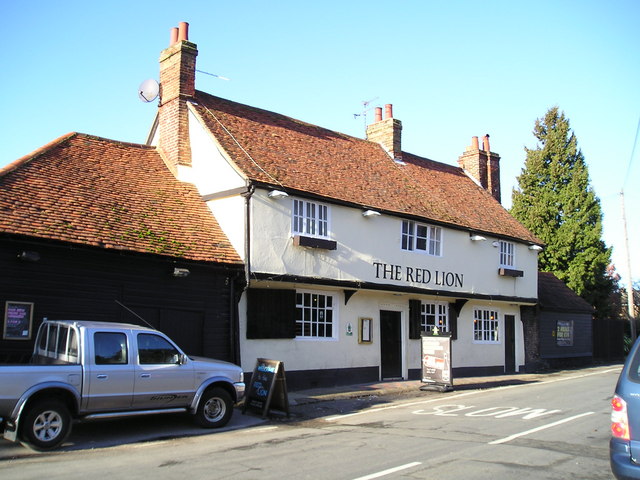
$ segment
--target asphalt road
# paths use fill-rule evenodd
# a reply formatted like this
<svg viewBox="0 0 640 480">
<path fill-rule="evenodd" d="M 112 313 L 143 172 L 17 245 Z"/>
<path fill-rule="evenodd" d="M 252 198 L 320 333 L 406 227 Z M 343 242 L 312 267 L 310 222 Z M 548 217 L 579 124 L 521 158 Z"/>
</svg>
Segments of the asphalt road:
<svg viewBox="0 0 640 480">
<path fill-rule="evenodd" d="M 550 376 L 535 382 L 490 389 L 457 391 L 447 393 L 417 392 L 396 397 L 345 399 L 293 407 L 291 419 L 281 418 L 265 422 L 254 416 L 236 414 L 228 430 L 211 433 L 184 427 L 189 419 L 179 416 L 153 418 L 83 425 L 76 429 L 72 444 L 57 452 L 34 454 L 3 441 L 0 445 L 0 475 L 1 479 L 70 479 L 91 477 L 120 478 L 167 478 L 186 477 L 194 479 L 336 479 L 365 480 L 377 478 L 447 479 L 611 479 L 608 458 L 610 400 L 620 368 L 600 367 Z M 145 434 L 151 427 L 170 432 L 149 442 L 142 438 L 126 445 L 116 439 Z"/>
</svg>

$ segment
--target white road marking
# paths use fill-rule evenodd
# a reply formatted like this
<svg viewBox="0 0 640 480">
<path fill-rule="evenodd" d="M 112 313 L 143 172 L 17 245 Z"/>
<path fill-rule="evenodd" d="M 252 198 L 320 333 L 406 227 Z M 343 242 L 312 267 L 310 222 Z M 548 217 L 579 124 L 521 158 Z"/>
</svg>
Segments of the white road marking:
<svg viewBox="0 0 640 480">
<path fill-rule="evenodd" d="M 406 403 L 384 407 L 374 408 L 367 410 L 356 412 L 350 414 L 338 415 L 326 418 L 325 421 L 330 422 L 339 420 L 350 417 L 380 412 L 386 410 L 426 404 L 442 401 L 446 401 L 467 396 L 488 392 L 489 390 L 484 389 L 482 390 L 475 390 L 458 394 L 443 397 L 439 397 L 432 399 Z M 607 370 L 594 372 L 557 379 L 547 380 L 535 383 L 528 383 L 498 387 L 491 390 L 502 390 L 527 387 L 577 379 L 595 375 L 604 374 L 618 371 L 622 368 L 613 368 Z"/>
<path fill-rule="evenodd" d="M 414 462 L 389 469 L 368 475 L 357 478 L 353 480 L 369 480 L 378 478 L 410 468 L 421 465 L 421 462 Z"/>
<path fill-rule="evenodd" d="M 278 429 L 278 426 L 268 426 L 270 427 L 265 427 L 255 428 L 241 431 L 243 432 L 241 433 L 247 433 L 252 434 L 258 432 L 263 432 Z"/>
<path fill-rule="evenodd" d="M 533 433 L 563 424 L 588 415 L 594 414 L 596 412 L 587 412 L 581 414 L 570 417 L 548 424 L 544 425 L 525 431 L 511 435 L 507 437 L 489 442 L 490 445 L 494 445 L 506 443 L 517 438 Z"/>
</svg>

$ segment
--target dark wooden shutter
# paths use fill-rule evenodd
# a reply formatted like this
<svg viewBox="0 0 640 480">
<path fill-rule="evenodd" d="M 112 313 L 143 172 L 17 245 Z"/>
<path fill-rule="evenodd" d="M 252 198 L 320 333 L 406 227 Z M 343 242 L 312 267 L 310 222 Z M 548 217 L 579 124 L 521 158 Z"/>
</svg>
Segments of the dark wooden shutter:
<svg viewBox="0 0 640 480">
<path fill-rule="evenodd" d="M 409 339 L 421 339 L 421 300 L 409 300 Z"/>
<path fill-rule="evenodd" d="M 296 296 L 295 290 L 271 289 L 247 289 L 247 339 L 296 338 L 295 330 Z"/>
<path fill-rule="evenodd" d="M 448 304 L 449 326 L 452 340 L 457 339 L 458 321 L 459 314 L 464 304 L 469 300 L 465 299 L 460 299 Z"/>
</svg>

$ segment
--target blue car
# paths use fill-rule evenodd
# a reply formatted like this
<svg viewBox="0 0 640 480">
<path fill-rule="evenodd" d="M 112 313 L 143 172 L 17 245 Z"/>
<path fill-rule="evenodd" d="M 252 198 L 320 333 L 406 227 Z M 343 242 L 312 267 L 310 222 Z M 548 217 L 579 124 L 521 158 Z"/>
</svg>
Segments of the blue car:
<svg viewBox="0 0 640 480">
<path fill-rule="evenodd" d="M 612 471 L 615 477 L 620 480 L 635 479 L 640 479 L 640 338 L 634 344 L 628 356 L 619 378 L 611 404 L 612 408 L 611 419 L 610 461 Z"/>
</svg>

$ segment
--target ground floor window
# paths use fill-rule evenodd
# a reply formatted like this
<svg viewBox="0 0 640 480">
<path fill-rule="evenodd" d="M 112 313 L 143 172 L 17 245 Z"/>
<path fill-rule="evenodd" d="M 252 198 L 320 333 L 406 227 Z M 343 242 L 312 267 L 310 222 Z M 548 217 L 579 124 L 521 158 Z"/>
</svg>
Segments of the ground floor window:
<svg viewBox="0 0 640 480">
<path fill-rule="evenodd" d="M 334 338 L 337 332 L 335 324 L 335 303 L 333 295 L 323 293 L 303 291 L 296 291 L 296 338 Z"/>
<path fill-rule="evenodd" d="M 432 332 L 436 326 L 439 332 L 449 332 L 448 315 L 448 304 L 443 302 L 435 302 L 427 303 L 423 302 L 421 305 L 421 329 L 425 332 Z"/>
<path fill-rule="evenodd" d="M 474 309 L 474 341 L 485 343 L 499 343 L 500 340 L 499 335 L 499 316 L 498 311 L 486 309 Z"/>
</svg>

